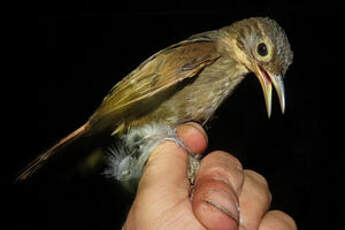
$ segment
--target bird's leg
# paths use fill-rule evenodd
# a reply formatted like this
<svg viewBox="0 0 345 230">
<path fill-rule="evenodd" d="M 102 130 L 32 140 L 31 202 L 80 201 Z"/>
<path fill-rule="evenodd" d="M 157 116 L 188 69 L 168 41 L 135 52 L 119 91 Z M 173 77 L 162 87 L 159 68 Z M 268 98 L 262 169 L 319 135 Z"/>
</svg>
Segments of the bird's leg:
<svg viewBox="0 0 345 230">
<path fill-rule="evenodd" d="M 200 161 L 201 155 L 194 155 L 190 153 L 188 153 L 188 169 L 187 174 L 189 181 L 192 187 L 194 184 L 196 175 L 200 165 Z"/>
<path fill-rule="evenodd" d="M 187 176 L 189 181 L 192 187 L 194 184 L 196 175 L 199 168 L 201 155 L 197 155 L 192 152 L 176 134 L 174 137 L 168 137 L 164 139 L 166 140 L 175 141 L 178 145 L 186 151 L 188 155 L 188 161 Z"/>
</svg>

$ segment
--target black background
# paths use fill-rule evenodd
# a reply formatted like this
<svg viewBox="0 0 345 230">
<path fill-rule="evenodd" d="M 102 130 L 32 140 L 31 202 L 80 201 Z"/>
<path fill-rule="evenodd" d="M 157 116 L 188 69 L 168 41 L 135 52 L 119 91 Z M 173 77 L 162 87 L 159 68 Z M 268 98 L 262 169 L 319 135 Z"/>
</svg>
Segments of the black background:
<svg viewBox="0 0 345 230">
<path fill-rule="evenodd" d="M 208 124 L 210 150 L 219 149 L 230 152 L 241 160 L 245 168 L 253 169 L 266 177 L 273 195 L 272 208 L 282 210 L 294 217 L 300 229 L 311 229 L 315 226 L 333 229 L 344 212 L 336 209 L 340 202 L 340 173 L 344 167 L 344 136 L 341 122 L 344 99 L 342 88 L 343 70 L 344 23 L 341 15 L 344 11 L 344 3 L 325 2 L 307 2 L 292 3 L 277 1 L 258 1 L 254 4 L 249 1 L 229 1 L 225 4 L 216 1 L 200 2 L 183 1 L 152 3 L 146 1 L 102 3 L 95 1 L 47 1 L 15 6 L 5 21 L 9 31 L 2 33 L 9 41 L 3 45 L 11 51 L 5 57 L 6 80 L 10 80 L 10 84 L 2 83 L 3 93 L 9 88 L 4 99 L 4 126 L 11 125 L 4 142 L 11 147 L 3 150 L 3 170 L 4 200 L 6 212 L 12 226 L 17 229 L 57 229 L 64 228 L 89 229 L 117 229 L 125 219 L 132 197 L 122 191 L 120 187 L 104 178 L 99 171 L 84 178 L 70 170 L 76 163 L 67 163 L 69 156 L 61 157 L 27 183 L 13 184 L 16 172 L 38 153 L 47 148 L 57 140 L 84 123 L 96 108 L 111 87 L 153 53 L 196 33 L 219 28 L 241 19 L 254 16 L 268 16 L 274 18 L 285 29 L 294 52 L 294 62 L 286 74 L 287 109 L 284 116 L 280 112 L 277 96 L 273 95 L 273 109 L 271 119 L 267 119 L 261 87 L 254 75 L 250 74 L 227 101 L 217 112 L 217 118 Z"/>
</svg>

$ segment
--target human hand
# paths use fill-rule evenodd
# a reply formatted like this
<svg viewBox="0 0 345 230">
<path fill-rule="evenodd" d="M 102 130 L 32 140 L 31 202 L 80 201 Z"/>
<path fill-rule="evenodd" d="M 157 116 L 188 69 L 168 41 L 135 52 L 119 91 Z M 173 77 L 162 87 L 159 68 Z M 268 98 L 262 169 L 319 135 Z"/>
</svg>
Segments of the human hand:
<svg viewBox="0 0 345 230">
<path fill-rule="evenodd" d="M 148 160 L 145 171 L 139 183 L 136 197 L 130 210 L 124 226 L 124 230 L 141 229 L 226 229 L 292 230 L 297 228 L 293 219 L 282 211 L 274 210 L 269 210 L 271 195 L 267 182 L 263 176 L 251 170 L 244 170 L 238 159 L 228 153 L 217 151 L 211 153 L 201 160 L 200 167 L 196 177 L 194 189 L 191 199 L 191 188 L 187 176 L 188 157 L 186 151 L 173 141 L 166 141 L 157 147 Z M 200 154 L 204 152 L 207 146 L 207 135 L 200 125 L 193 123 L 187 123 L 178 127 L 177 134 L 194 154 Z"/>
</svg>

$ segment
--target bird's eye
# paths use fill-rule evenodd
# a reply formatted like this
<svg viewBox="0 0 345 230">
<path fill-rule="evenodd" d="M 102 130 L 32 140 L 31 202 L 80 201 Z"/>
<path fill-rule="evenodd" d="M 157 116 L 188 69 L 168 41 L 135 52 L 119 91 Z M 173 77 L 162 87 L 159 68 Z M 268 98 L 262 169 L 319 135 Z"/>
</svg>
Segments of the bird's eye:
<svg viewBox="0 0 345 230">
<path fill-rule="evenodd" d="M 263 57 L 267 55 L 268 54 L 268 50 L 267 47 L 265 43 L 260 43 L 257 47 L 257 53 L 261 56 Z"/>
</svg>

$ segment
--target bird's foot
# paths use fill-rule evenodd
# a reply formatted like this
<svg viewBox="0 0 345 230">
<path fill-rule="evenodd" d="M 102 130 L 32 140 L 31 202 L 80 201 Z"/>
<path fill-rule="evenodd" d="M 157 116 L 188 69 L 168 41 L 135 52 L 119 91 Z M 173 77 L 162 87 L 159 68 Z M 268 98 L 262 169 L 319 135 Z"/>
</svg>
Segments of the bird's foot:
<svg viewBox="0 0 345 230">
<path fill-rule="evenodd" d="M 190 183 L 193 187 L 197 172 L 199 168 L 201 155 L 197 155 L 192 152 L 177 135 L 172 136 L 174 137 L 168 137 L 164 139 L 176 142 L 177 144 L 187 152 L 188 156 L 188 163 L 187 176 Z"/>
<path fill-rule="evenodd" d="M 198 171 L 200 164 L 200 155 L 194 155 L 190 153 L 188 155 L 188 167 L 187 176 L 192 187 L 194 184 L 196 175 Z"/>
</svg>

